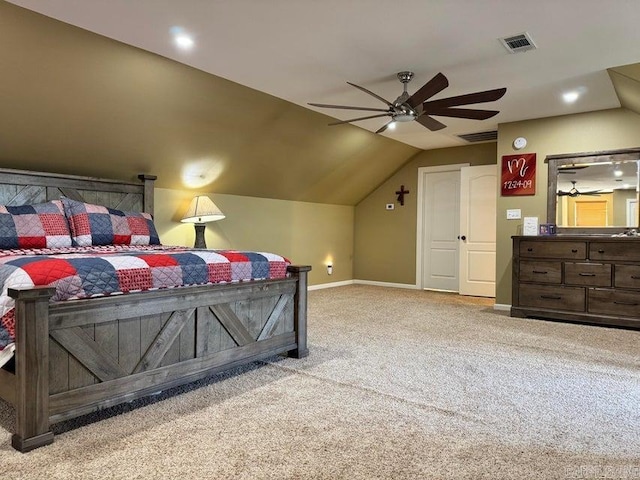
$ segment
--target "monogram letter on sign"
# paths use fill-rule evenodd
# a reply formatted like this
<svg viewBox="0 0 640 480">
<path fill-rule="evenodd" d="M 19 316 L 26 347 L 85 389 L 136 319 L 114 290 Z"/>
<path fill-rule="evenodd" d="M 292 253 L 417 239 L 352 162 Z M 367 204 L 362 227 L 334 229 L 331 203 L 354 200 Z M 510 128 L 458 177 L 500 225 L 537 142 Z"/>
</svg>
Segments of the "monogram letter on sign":
<svg viewBox="0 0 640 480">
<path fill-rule="evenodd" d="M 536 163 L 536 153 L 525 153 L 527 154 L 507 155 L 502 157 L 501 176 L 501 196 L 522 195 L 535 195 Z"/>
</svg>

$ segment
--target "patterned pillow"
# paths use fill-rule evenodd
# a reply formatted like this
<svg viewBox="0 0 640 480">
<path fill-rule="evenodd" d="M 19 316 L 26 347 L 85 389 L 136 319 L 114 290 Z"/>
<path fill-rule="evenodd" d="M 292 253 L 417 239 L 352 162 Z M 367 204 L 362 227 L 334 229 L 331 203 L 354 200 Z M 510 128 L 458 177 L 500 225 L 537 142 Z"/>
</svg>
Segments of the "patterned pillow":
<svg viewBox="0 0 640 480">
<path fill-rule="evenodd" d="M 17 206 L 8 206 L 0 205 L 0 249 L 31 248 L 47 248 L 70 247 L 72 242 L 68 225 L 61 202 L 57 200 L 41 204 Z"/>
<path fill-rule="evenodd" d="M 118 245 L 159 245 L 160 241 L 151 215 L 147 213 L 127 212 L 96 205 L 81 202 L 62 197 L 62 201 L 65 213 L 69 222 L 73 244 L 77 246 Z"/>
</svg>

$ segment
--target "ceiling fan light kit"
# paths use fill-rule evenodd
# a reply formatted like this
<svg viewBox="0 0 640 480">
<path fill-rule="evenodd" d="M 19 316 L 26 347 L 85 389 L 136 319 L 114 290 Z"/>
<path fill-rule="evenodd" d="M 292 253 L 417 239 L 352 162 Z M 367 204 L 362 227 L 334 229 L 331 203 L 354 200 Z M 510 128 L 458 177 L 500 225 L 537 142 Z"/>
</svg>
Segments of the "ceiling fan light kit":
<svg viewBox="0 0 640 480">
<path fill-rule="evenodd" d="M 330 126 L 343 124 L 376 118 L 391 117 L 389 121 L 374 133 L 381 133 L 389 128 L 394 129 L 396 122 L 405 122 L 416 121 L 431 131 L 441 130 L 447 126 L 432 117 L 434 116 L 449 117 L 484 120 L 495 116 L 500 111 L 459 108 L 453 108 L 461 106 L 496 101 L 506 94 L 506 88 L 502 88 L 429 101 L 431 97 L 435 96 L 449 86 L 448 80 L 441 72 L 436 75 L 412 95 L 407 92 L 407 85 L 412 79 L 415 73 L 408 71 L 402 71 L 397 74 L 397 78 L 403 85 L 403 92 L 393 103 L 361 86 L 348 82 L 348 84 L 372 96 L 378 100 L 386 104 L 387 108 L 360 107 L 353 106 L 310 103 L 308 105 L 325 108 L 381 112 L 377 114 L 329 123 Z"/>
</svg>

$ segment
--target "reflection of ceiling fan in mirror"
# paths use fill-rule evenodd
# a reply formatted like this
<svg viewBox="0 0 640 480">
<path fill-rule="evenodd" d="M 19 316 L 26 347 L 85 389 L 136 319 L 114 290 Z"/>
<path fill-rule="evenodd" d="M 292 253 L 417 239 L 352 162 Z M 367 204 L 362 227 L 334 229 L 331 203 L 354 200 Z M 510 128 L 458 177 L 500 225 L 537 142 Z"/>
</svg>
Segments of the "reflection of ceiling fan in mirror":
<svg viewBox="0 0 640 480">
<path fill-rule="evenodd" d="M 581 166 L 568 166 L 559 168 L 558 171 L 559 174 L 576 174 L 577 171 L 585 169 L 589 167 L 589 165 L 585 165 Z"/>
<path fill-rule="evenodd" d="M 595 190 L 583 192 L 578 191 L 576 187 L 576 181 L 571 181 L 573 187 L 568 191 L 558 191 L 557 194 L 559 196 L 564 196 L 577 197 L 582 195 L 599 196 L 601 191 L 602 190 Z"/>
<path fill-rule="evenodd" d="M 365 88 L 349 82 L 348 84 L 372 96 L 378 100 L 386 104 L 388 108 L 375 108 L 313 103 L 308 104 L 316 107 L 377 112 L 377 114 L 330 123 L 329 125 L 337 125 L 380 117 L 392 117 L 389 121 L 374 133 L 382 133 L 388 128 L 393 127 L 396 122 L 408 122 L 414 120 L 430 130 L 435 131 L 445 128 L 444 124 L 433 118 L 431 116 L 453 117 L 480 120 L 484 120 L 495 116 L 500 111 L 460 108 L 451 108 L 461 106 L 495 101 L 501 98 L 506 93 L 506 88 L 502 88 L 428 101 L 432 97 L 442 91 L 450 85 L 447 79 L 441 72 L 436 75 L 412 95 L 407 92 L 407 85 L 413 77 L 413 72 L 406 71 L 396 74 L 404 88 L 403 92 L 395 101 L 391 102 Z"/>
</svg>

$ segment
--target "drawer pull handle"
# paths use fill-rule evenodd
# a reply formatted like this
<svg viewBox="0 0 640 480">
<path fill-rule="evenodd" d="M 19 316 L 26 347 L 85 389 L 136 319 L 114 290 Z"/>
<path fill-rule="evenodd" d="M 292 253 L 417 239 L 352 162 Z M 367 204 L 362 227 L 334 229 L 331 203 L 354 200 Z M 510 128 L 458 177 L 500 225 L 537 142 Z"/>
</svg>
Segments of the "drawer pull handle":
<svg viewBox="0 0 640 480">
<path fill-rule="evenodd" d="M 532 252 L 534 250 L 532 249 L 534 248 L 531 247 L 527 248 L 527 250 L 528 252 Z"/>
<path fill-rule="evenodd" d="M 638 304 L 639 303 L 633 302 L 628 302 L 618 301 L 614 301 L 613 303 L 618 305 L 633 306 L 637 306 Z"/>
<path fill-rule="evenodd" d="M 545 271 L 539 271 L 533 270 L 532 273 L 537 274 L 546 274 L 549 272 Z"/>
<path fill-rule="evenodd" d="M 633 275 L 629 278 L 636 280 L 640 279 L 640 276 Z"/>
<path fill-rule="evenodd" d="M 594 277 L 597 275 L 594 273 L 579 273 L 579 276 L 588 277 Z"/>
<path fill-rule="evenodd" d="M 600 249 L 599 248 L 598 253 L 602 254 L 606 252 L 605 251 L 604 249 Z"/>
<path fill-rule="evenodd" d="M 561 300 L 562 298 L 561 296 L 545 295 L 544 295 L 539 296 L 543 299 L 557 300 Z"/>
<path fill-rule="evenodd" d="M 572 253 L 576 253 L 579 251 L 576 249 L 572 249 L 572 251 L 571 249 Z"/>
</svg>

